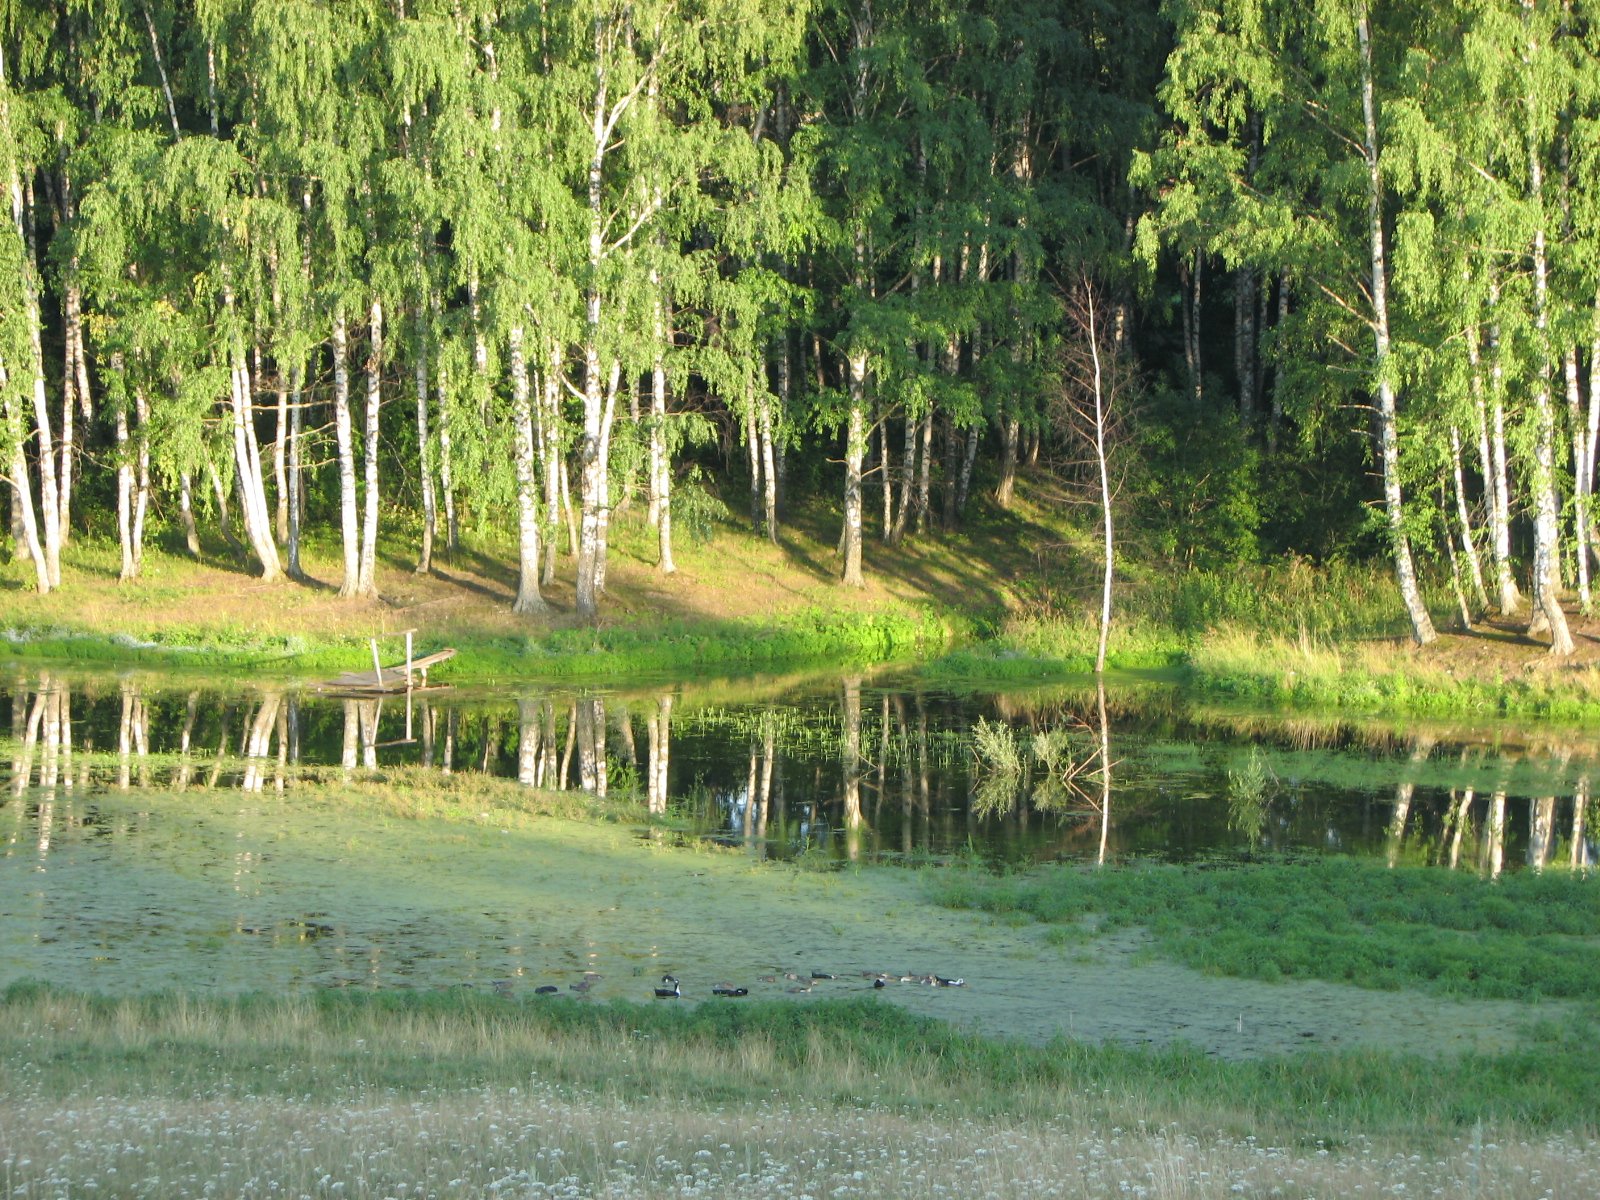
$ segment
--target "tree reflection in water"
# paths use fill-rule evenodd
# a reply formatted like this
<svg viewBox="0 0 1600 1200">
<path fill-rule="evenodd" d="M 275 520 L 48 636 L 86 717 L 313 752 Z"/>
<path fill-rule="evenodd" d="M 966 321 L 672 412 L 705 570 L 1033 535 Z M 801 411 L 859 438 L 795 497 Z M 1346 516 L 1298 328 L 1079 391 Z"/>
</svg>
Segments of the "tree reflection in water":
<svg viewBox="0 0 1600 1200">
<path fill-rule="evenodd" d="M 816 856 L 819 861 L 936 857 L 973 851 L 1014 863 L 1064 857 L 1101 862 L 1142 854 L 1346 852 L 1496 875 L 1512 867 L 1590 869 L 1594 859 L 1591 779 L 1600 741 L 1539 726 L 1463 737 L 1454 731 L 1214 713 L 1096 686 L 965 697 L 911 684 L 886 685 L 855 673 L 786 693 L 780 685 L 750 695 L 731 684 L 712 696 L 678 683 L 627 696 L 594 688 L 526 687 L 508 698 L 442 691 L 390 698 L 328 696 L 280 684 L 222 690 L 133 674 L 109 677 L 37 668 L 0 677 L 0 714 L 9 710 L 9 739 L 0 754 L 3 796 L 48 807 L 72 789 L 157 793 L 212 789 L 288 792 L 306 782 L 360 785 L 372 772 L 414 771 L 413 780 L 475 772 L 543 790 L 579 789 L 694 835 L 719 839 L 756 857 Z"/>
</svg>

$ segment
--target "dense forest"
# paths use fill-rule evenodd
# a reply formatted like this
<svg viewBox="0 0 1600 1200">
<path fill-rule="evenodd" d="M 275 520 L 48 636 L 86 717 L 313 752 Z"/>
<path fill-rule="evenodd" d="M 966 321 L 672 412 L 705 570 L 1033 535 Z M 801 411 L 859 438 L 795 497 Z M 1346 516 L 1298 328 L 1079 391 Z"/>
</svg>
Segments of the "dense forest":
<svg viewBox="0 0 1600 1200">
<path fill-rule="evenodd" d="M 841 582 L 860 584 L 874 539 L 932 538 L 957 527 L 976 487 L 1008 506 L 1023 465 L 1083 473 L 1086 363 L 1105 392 L 1125 523 L 1146 550 L 1180 565 L 1386 556 L 1419 643 L 1434 637 L 1420 579 L 1454 580 L 1462 606 L 1526 612 L 1558 655 L 1572 648 L 1560 595 L 1590 605 L 1600 359 L 1600 30 L 1578 0 L 1290 3 L 1286 0 L 932 0 L 553 0 L 503 7 L 473 0 L 0 0 L 0 415 L 12 553 L 43 592 L 60 587 L 63 544 L 86 531 L 121 538 L 123 578 L 137 577 L 148 528 L 199 554 L 201 521 L 265 578 L 299 577 L 302 539 L 321 532 L 344 548 L 343 593 L 372 594 L 379 523 L 414 538 L 418 571 L 465 534 L 510 535 L 521 567 L 516 610 L 535 613 L 558 570 L 575 572 L 578 613 L 600 610 L 613 511 L 634 502 L 659 533 L 660 568 L 671 572 L 673 531 L 732 505 L 776 540 L 792 497 L 822 500 L 838 522 Z"/>
</svg>

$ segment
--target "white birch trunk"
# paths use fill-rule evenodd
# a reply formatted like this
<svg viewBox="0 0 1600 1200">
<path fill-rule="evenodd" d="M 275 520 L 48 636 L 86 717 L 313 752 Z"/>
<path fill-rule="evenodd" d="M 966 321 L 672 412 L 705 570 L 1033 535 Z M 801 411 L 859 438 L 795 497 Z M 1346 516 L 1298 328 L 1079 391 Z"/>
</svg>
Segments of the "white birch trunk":
<svg viewBox="0 0 1600 1200">
<path fill-rule="evenodd" d="M 1577 347 L 1569 346 L 1564 354 L 1565 382 L 1574 475 L 1574 535 L 1577 581 L 1581 610 L 1586 613 L 1592 608 L 1590 578 L 1590 553 L 1588 527 L 1589 489 L 1585 468 L 1591 453 L 1587 444 L 1587 433 L 1582 407 Z"/>
<path fill-rule="evenodd" d="M 415 375 L 416 411 L 419 464 L 424 521 L 416 574 L 428 574 L 431 570 L 431 562 L 437 523 L 437 507 L 434 486 L 433 459 L 430 431 L 429 400 L 427 305 L 419 304 L 417 311 L 417 333 Z"/>
<path fill-rule="evenodd" d="M 658 525 L 661 502 L 661 478 L 664 471 L 666 454 L 664 422 L 665 418 L 665 371 L 663 353 L 665 326 L 659 271 L 652 266 L 649 276 L 649 284 L 652 295 L 652 337 L 653 341 L 651 417 L 648 438 L 648 466 L 647 523 L 653 528 Z"/>
<path fill-rule="evenodd" d="M 539 575 L 540 565 L 538 483 L 535 459 L 532 403 L 524 350 L 524 328 L 519 324 L 511 329 L 509 335 L 509 362 L 513 394 L 512 419 L 519 520 L 519 583 L 513 611 L 520 614 L 543 613 L 547 607 L 540 593 Z"/>
<path fill-rule="evenodd" d="M 383 312 L 381 299 L 374 298 L 369 309 L 370 355 L 366 370 L 367 386 L 364 437 L 364 501 L 357 591 L 361 596 L 376 597 L 375 569 L 379 500 L 379 478 L 378 463 L 383 345 Z"/>
<path fill-rule="evenodd" d="M 1531 485 L 1535 502 L 1534 615 L 1528 632 L 1547 624 L 1551 635 L 1551 655 L 1559 657 L 1569 656 L 1576 650 L 1559 599 L 1559 505 L 1556 490 L 1555 414 L 1551 394 L 1552 359 L 1548 325 L 1548 278 L 1545 225 L 1543 216 L 1542 163 L 1534 121 L 1535 102 L 1530 91 L 1526 98 L 1527 142 L 1529 169 L 1529 200 L 1539 216 L 1533 240 L 1534 292 L 1534 321 L 1538 358 L 1534 392 L 1535 441 Z M 1524 59 L 1524 69 L 1530 69 L 1535 48 L 1530 39 Z M 1523 0 L 1524 17 L 1531 10 L 1531 0 Z"/>
<path fill-rule="evenodd" d="M 118 582 L 128 582 L 136 577 L 132 548 L 132 515 L 133 469 L 130 457 L 129 423 L 125 406 L 118 403 L 113 421 L 116 461 L 116 507 L 121 563 Z M 124 370 L 121 352 L 112 354 L 111 362 L 112 370 L 120 374 Z"/>
<path fill-rule="evenodd" d="M 1111 621 L 1114 562 L 1113 524 L 1105 432 L 1106 428 L 1106 398 L 1104 392 L 1102 366 L 1099 351 L 1096 306 L 1093 292 L 1086 289 L 1086 299 L 1090 351 L 1092 356 L 1095 424 L 1095 445 L 1100 479 L 1103 526 L 1103 580 L 1099 638 L 1095 671 L 1103 676 Z M 1110 764 L 1103 762 L 1102 769 L 1108 769 Z"/>
<path fill-rule="evenodd" d="M 605 594 L 608 559 L 609 520 L 611 513 L 611 497 L 609 476 L 610 440 L 614 422 L 616 400 L 620 390 L 621 366 L 620 360 L 612 359 L 601 422 L 596 493 L 597 507 L 596 531 L 597 535 L 593 573 L 594 589 L 597 595 Z"/>
<path fill-rule="evenodd" d="M 1589 364 L 1589 389 L 1586 426 L 1586 459 L 1580 473 L 1583 479 L 1586 494 L 1593 497 L 1594 489 L 1597 448 L 1600 444 L 1600 286 L 1597 286 L 1594 305 L 1593 328 Z M 1591 546 L 1600 545 L 1600 526 L 1596 526 L 1593 506 L 1591 503 L 1588 514 L 1591 526 L 1588 539 Z"/>
<path fill-rule="evenodd" d="M 134 576 L 138 575 L 142 568 L 143 537 L 151 487 L 149 426 L 150 422 L 150 410 L 148 400 L 142 388 L 135 388 L 135 414 L 137 418 L 136 450 L 131 538 Z"/>
<path fill-rule="evenodd" d="M 1416 643 L 1426 645 L 1437 637 L 1418 584 L 1409 542 L 1405 534 L 1399 472 L 1396 399 L 1390 373 L 1390 344 L 1387 299 L 1387 268 L 1381 204 L 1382 184 L 1380 173 L 1369 22 L 1364 3 L 1358 14 L 1357 29 L 1360 46 L 1368 198 L 1368 226 L 1375 349 L 1374 371 L 1377 377 L 1380 423 L 1380 455 L 1389 537 L 1397 579 Z"/>
<path fill-rule="evenodd" d="M 863 523 L 862 468 L 867 449 L 864 414 L 867 359 L 864 353 L 852 350 L 848 358 L 849 408 L 845 449 L 844 516 L 841 543 L 843 562 L 842 582 L 848 586 L 863 587 L 862 560 Z"/>
<path fill-rule="evenodd" d="M 925 532 L 931 500 L 931 465 L 933 450 L 933 431 L 934 419 L 931 405 L 921 420 L 921 448 L 914 531 L 919 537 Z"/>
<path fill-rule="evenodd" d="M 64 372 L 60 445 L 59 494 L 61 535 L 64 544 L 70 537 L 70 514 L 74 477 L 74 462 L 76 455 L 75 406 L 86 413 L 90 410 L 91 401 L 83 335 L 80 288 L 76 281 L 77 263 L 75 257 L 69 268 L 69 278 L 64 287 Z"/>
<path fill-rule="evenodd" d="M 1463 548 L 1467 561 L 1474 594 L 1483 608 L 1489 607 L 1489 600 L 1475 542 L 1465 490 L 1460 432 L 1457 426 L 1451 425 L 1452 460 L 1458 521 Z"/>
<path fill-rule="evenodd" d="M 650 521 L 657 530 L 658 552 L 658 570 L 663 574 L 673 574 L 676 570 L 673 554 L 671 501 L 672 469 L 670 444 L 666 435 L 667 405 L 667 377 L 663 353 L 667 335 L 664 303 L 660 293 L 660 279 L 652 270 L 651 283 L 653 294 L 653 344 L 650 450 Z"/>
<path fill-rule="evenodd" d="M 763 489 L 763 508 L 766 537 L 774 544 L 778 542 L 777 523 L 777 511 L 778 497 L 777 490 L 772 405 L 770 398 L 763 396 L 760 409 L 759 428 L 762 445 Z"/>
<path fill-rule="evenodd" d="M 899 504 L 893 518 L 888 541 L 898 545 L 903 539 L 914 504 L 917 471 L 916 467 L 919 439 L 920 421 L 908 413 L 905 417 Z M 887 422 L 885 422 L 885 450 L 887 451 Z M 885 482 L 886 493 L 891 489 L 887 476 Z"/>
<path fill-rule="evenodd" d="M 291 369 L 290 378 L 291 403 L 289 421 L 286 471 L 288 504 L 287 555 L 286 571 L 291 579 L 304 580 L 304 571 L 300 561 L 300 547 L 303 523 L 302 500 L 302 469 L 301 442 L 303 427 L 303 393 L 304 367 L 297 362 Z"/>
<path fill-rule="evenodd" d="M 1506 434 L 1504 366 L 1497 316 L 1489 329 L 1491 404 L 1489 430 L 1495 503 L 1494 550 L 1497 567 L 1501 612 L 1508 615 L 1520 609 L 1522 599 L 1511 569 L 1510 540 L 1510 493 Z M 1498 309 L 1499 291 L 1497 282 L 1490 287 L 1490 305 Z"/>
<path fill-rule="evenodd" d="M 561 390 L 564 373 L 564 349 L 560 343 L 552 340 L 547 345 L 547 364 L 543 379 L 540 436 L 544 478 L 544 513 L 545 531 L 543 545 L 544 561 L 541 582 L 545 587 L 554 584 L 564 458 L 561 453 Z"/>
<path fill-rule="evenodd" d="M 334 419 L 340 483 L 340 506 L 343 567 L 340 596 L 348 598 L 358 594 L 360 565 L 359 526 L 348 364 L 348 332 L 343 304 L 335 309 L 332 334 L 334 378 Z"/>
<path fill-rule="evenodd" d="M 603 171 L 609 133 L 607 118 L 607 75 L 604 64 L 603 19 L 596 16 L 594 33 L 596 65 L 595 93 L 591 116 L 591 154 L 588 172 L 588 226 L 586 298 L 584 344 L 583 428 L 579 451 L 580 489 L 580 522 L 577 555 L 576 610 L 580 619 L 592 621 L 597 617 L 599 588 L 597 584 L 600 536 L 600 508 L 604 469 L 601 451 L 601 429 L 604 402 L 599 340 L 602 314 L 602 299 L 599 275 L 604 252 Z"/>
<path fill-rule="evenodd" d="M 37 590 L 42 595 L 52 591 L 59 576 L 52 577 L 40 537 L 40 525 L 35 508 L 24 448 L 26 434 L 20 410 L 13 403 L 8 385 L 11 369 L 0 355 L 0 413 L 5 421 L 12 450 L 9 467 L 13 501 L 13 523 L 20 528 L 20 547 L 34 564 Z M 16 143 L 11 123 L 4 40 L 0 38 L 0 150 L 6 153 L 4 184 L 17 236 L 26 245 L 22 188 L 14 148 Z M 25 307 L 32 301 L 31 262 L 23 262 L 22 281 Z M 59 526 L 59 508 L 46 519 Z M 42 362 L 35 374 L 42 387 Z M 36 331 L 38 322 L 35 314 L 31 325 Z M 57 497 L 51 495 L 48 502 L 54 506 Z"/>
<path fill-rule="evenodd" d="M 880 536 L 884 542 L 890 542 L 893 522 L 893 480 L 892 457 L 889 440 L 888 420 L 886 416 L 879 426 L 879 452 L 878 473 L 881 485 L 882 517 Z"/>
<path fill-rule="evenodd" d="M 47 400 L 38 299 L 32 274 L 33 266 L 30 262 L 24 266 L 24 305 L 31 347 L 32 391 L 35 422 L 38 445 L 37 458 L 40 481 L 40 508 L 42 523 L 44 561 L 52 588 L 61 587 L 60 554 L 62 539 L 62 514 L 55 465 L 52 426 Z"/>
<path fill-rule="evenodd" d="M 180 474 L 179 502 L 180 520 L 184 534 L 187 552 L 194 558 L 199 558 L 201 550 L 193 505 L 193 486 L 191 473 L 183 470 Z"/>
<path fill-rule="evenodd" d="M 277 580 L 282 573 L 270 524 L 260 472 L 260 456 L 253 429 L 253 408 L 250 375 L 241 339 L 236 332 L 231 335 L 230 360 L 230 397 L 232 412 L 235 476 L 246 537 L 260 565 L 262 578 L 269 581 Z M 231 313 L 233 299 L 230 293 L 224 302 Z"/>
</svg>

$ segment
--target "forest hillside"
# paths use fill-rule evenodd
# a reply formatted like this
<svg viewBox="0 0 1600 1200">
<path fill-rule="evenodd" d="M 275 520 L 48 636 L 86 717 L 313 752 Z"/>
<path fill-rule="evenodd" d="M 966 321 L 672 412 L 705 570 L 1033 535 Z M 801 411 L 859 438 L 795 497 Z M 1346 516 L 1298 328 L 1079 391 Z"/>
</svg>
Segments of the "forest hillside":
<svg viewBox="0 0 1600 1200">
<path fill-rule="evenodd" d="M 1591 502 L 1600 396 L 1600 31 L 1587 4 L 866 3 L 861 0 L 646 0 L 503 7 L 479 2 L 320 3 L 315 0 L 0 2 L 0 475 L 8 509 L 0 581 L 15 612 L 26 588 L 83 615 L 91 575 L 132 582 L 150 569 L 146 546 L 227 569 L 185 576 L 217 600 L 238 583 L 325 585 L 363 612 L 385 590 L 421 594 L 483 555 L 477 592 L 509 633 L 623 620 L 652 594 L 670 614 L 686 586 L 671 581 L 687 544 L 730 521 L 747 525 L 817 583 L 804 603 L 853 612 L 867 598 L 921 592 L 982 625 L 996 615 L 1074 617 L 1094 609 L 1094 591 L 1052 582 L 1051 539 L 1026 528 L 1072 527 L 1089 558 L 1106 507 L 1145 592 L 1199 575 L 1381 569 L 1389 613 L 1416 644 L 1491 614 L 1508 638 L 1530 637 L 1566 658 L 1581 646 L 1573 614 L 1589 612 L 1596 531 Z M 718 604 L 767 608 L 754 559 Z M 379 586 L 385 570 L 415 570 L 416 587 Z M 996 539 L 971 537 L 1009 514 L 1022 523 Z M 945 563 L 943 578 L 912 579 L 909 563 Z"/>
</svg>

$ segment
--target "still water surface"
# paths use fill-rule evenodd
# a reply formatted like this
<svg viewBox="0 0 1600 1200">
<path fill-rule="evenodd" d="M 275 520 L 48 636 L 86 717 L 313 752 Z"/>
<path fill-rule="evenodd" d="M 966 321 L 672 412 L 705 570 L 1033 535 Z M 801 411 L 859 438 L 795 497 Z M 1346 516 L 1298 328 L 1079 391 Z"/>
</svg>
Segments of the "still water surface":
<svg viewBox="0 0 1600 1200">
<path fill-rule="evenodd" d="M 1589 782 L 1600 770 L 1600 743 L 1581 732 L 1544 727 L 1380 725 L 1228 712 L 1196 705 L 1170 686 L 1123 680 L 1100 697 L 1091 686 L 958 695 L 900 674 L 617 689 L 525 686 L 506 693 L 446 689 L 378 700 L 324 695 L 311 688 L 27 669 L 0 675 L 0 985 L 28 977 L 103 991 L 192 986 L 235 991 L 303 986 L 546 986 L 637 998 L 664 971 L 772 973 L 774 991 L 807 984 L 811 973 L 985 971 L 1019 982 L 1004 1019 L 1020 1021 L 1039 998 L 1029 978 L 1041 944 L 1036 930 L 991 927 L 974 946 L 971 918 L 933 910 L 904 866 L 973 858 L 1008 864 L 1346 853 L 1493 875 L 1506 870 L 1587 868 L 1594 858 Z M 516 820 L 502 801 L 521 785 L 604 794 L 608 819 L 597 823 Z M 435 781 L 468 813 L 448 819 L 407 819 L 392 802 Z M 1026 769 L 1007 783 L 980 762 L 974 729 L 1008 737 Z M 1216 1022 L 1233 1028 L 1238 996 L 1229 994 Z M 1186 1018 L 1203 1009 L 1192 988 L 1180 1005 Z M 1041 1008 L 1038 1022 L 1089 1019 Z M 942 1000 L 929 989 L 914 1004 L 934 1012 Z"/>
</svg>

